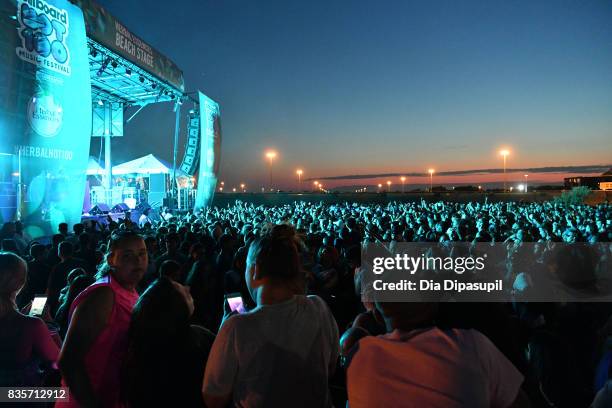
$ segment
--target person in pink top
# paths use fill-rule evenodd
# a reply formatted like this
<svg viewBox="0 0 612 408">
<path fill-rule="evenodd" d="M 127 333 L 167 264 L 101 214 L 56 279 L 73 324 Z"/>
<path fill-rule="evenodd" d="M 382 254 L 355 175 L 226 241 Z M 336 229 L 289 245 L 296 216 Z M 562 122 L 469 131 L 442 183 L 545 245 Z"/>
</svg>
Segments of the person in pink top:
<svg viewBox="0 0 612 408">
<path fill-rule="evenodd" d="M 55 404 L 59 407 L 121 407 L 121 367 L 127 351 L 128 339 L 128 331 L 132 309 L 138 299 L 138 294 L 135 289 L 147 269 L 148 255 L 143 238 L 130 230 L 111 234 L 105 261 L 97 275 L 98 280 L 79 295 L 74 301 L 70 311 L 71 320 L 58 363 L 62 376 L 62 385 L 70 388 L 70 401 Z"/>
</svg>

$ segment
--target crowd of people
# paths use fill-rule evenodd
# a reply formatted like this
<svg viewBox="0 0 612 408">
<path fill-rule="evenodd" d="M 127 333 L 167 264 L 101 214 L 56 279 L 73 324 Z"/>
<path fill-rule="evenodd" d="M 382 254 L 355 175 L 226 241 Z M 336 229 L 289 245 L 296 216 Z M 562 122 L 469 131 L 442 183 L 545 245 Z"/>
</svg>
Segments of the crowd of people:
<svg viewBox="0 0 612 408">
<path fill-rule="evenodd" d="M 55 404 L 68 407 L 134 407 L 157 406 L 206 407 L 447 407 L 612 407 L 612 305 L 606 302 L 592 303 L 442 303 L 426 302 L 396 303 L 367 300 L 359 280 L 363 247 L 370 243 L 439 242 L 495 242 L 515 248 L 524 242 L 604 244 L 608 263 L 612 255 L 612 206 L 608 204 L 563 206 L 555 203 L 491 203 L 421 202 L 377 204 L 296 202 L 280 206 L 260 206 L 238 201 L 233 206 L 162 217 L 160 222 L 134 222 L 129 218 L 72 225 L 61 224 L 49 243 L 29 240 L 19 222 L 5 223 L 0 231 L 0 387 L 66 386 L 71 400 Z M 511 284 L 527 279 L 520 263 L 512 263 L 506 278 Z M 39 318 L 29 314 L 34 297 L 45 294 L 47 303 Z M 238 314 L 225 299 L 229 296 L 240 296 L 246 311 Z"/>
</svg>

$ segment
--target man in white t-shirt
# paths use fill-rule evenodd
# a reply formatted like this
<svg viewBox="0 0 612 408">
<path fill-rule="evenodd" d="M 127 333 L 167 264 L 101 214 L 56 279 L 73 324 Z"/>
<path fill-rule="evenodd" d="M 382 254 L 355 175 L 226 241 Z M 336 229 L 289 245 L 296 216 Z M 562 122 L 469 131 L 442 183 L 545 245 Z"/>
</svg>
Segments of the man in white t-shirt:
<svg viewBox="0 0 612 408">
<path fill-rule="evenodd" d="M 336 363 L 338 355 L 338 329 L 324 301 L 316 296 L 296 296 L 289 301 L 272 305 L 263 305 L 246 314 L 233 316 L 226 320 L 216 338 L 207 363 L 203 392 L 215 395 L 232 395 L 235 407 L 331 407 L 331 402 L 328 391 L 328 379 Z"/>
<path fill-rule="evenodd" d="M 148 209 L 146 209 L 140 216 L 138 222 L 139 229 L 140 228 L 144 228 L 147 223 L 152 224 L 152 223 L 149 217 L 150 210 Z"/>
<path fill-rule="evenodd" d="M 429 407 L 452 408 L 499 408 L 522 407 L 525 400 L 520 388 L 524 378 L 508 359 L 482 334 L 475 330 L 441 330 L 433 325 L 436 308 L 434 304 L 378 303 L 377 306 L 384 316 L 391 333 L 376 337 L 369 336 L 360 340 L 351 360 L 347 373 L 347 385 L 350 408 L 373 407 L 391 407 L 422 408 Z"/>
<path fill-rule="evenodd" d="M 271 233 L 253 243 L 249 250 L 245 276 L 248 289 L 258 306 L 250 312 L 229 317 L 223 324 L 215 340 L 207 362 L 203 384 L 203 398 L 208 408 L 227 407 L 229 402 L 234 407 L 259 407 L 268 408 L 283 407 L 326 408 L 332 406 L 327 381 L 333 373 L 339 353 L 338 330 L 336 322 L 324 301 L 320 297 L 299 295 L 299 281 L 303 278 L 296 246 L 293 242 L 294 230 L 287 226 L 276 226 Z"/>
<path fill-rule="evenodd" d="M 612 379 L 610 379 L 597 393 L 593 402 L 590 408 L 604 408 L 612 406 Z"/>
</svg>

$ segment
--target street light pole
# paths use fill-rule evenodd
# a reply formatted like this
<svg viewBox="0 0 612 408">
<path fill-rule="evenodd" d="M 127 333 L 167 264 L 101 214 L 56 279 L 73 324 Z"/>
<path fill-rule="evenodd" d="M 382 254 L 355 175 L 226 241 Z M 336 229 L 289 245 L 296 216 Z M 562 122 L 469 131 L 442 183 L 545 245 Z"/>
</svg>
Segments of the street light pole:
<svg viewBox="0 0 612 408">
<path fill-rule="evenodd" d="M 273 161 L 276 156 L 277 155 L 275 151 L 268 151 L 266 154 L 267 159 L 268 157 L 269 163 L 269 189 L 272 190 L 272 167 Z"/>
<path fill-rule="evenodd" d="M 428 170 L 430 177 L 430 192 L 434 191 L 433 190 L 433 175 L 435 171 L 434 169 L 430 169 Z"/>
<path fill-rule="evenodd" d="M 272 158 L 270 158 L 269 161 L 269 188 L 271 191 L 272 187 Z"/>
<path fill-rule="evenodd" d="M 505 149 L 503 150 L 501 150 L 500 153 L 503 157 L 503 167 L 504 187 L 504 192 L 508 191 L 507 190 L 507 184 L 506 165 L 506 159 L 509 154 L 509 151 Z"/>
<path fill-rule="evenodd" d="M 303 171 L 302 169 L 298 169 L 296 172 L 296 173 L 298 176 L 298 191 L 301 191 L 301 177 L 303 173 Z"/>
<path fill-rule="evenodd" d="M 507 188 L 507 184 L 506 167 L 506 159 L 507 155 L 504 155 L 503 158 L 503 164 L 504 182 L 504 192 L 505 192 Z"/>
</svg>

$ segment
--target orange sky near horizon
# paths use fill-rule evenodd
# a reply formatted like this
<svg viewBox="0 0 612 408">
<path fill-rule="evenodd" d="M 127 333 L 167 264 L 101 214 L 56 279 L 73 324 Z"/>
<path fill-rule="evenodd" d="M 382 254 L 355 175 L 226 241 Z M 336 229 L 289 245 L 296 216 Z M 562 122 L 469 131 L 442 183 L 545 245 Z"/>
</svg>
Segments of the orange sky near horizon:
<svg viewBox="0 0 612 408">
<path fill-rule="evenodd" d="M 552 184 L 563 183 L 564 179 L 568 177 L 595 176 L 599 175 L 599 173 L 530 173 L 527 178 L 523 176 L 527 173 L 519 172 L 507 173 L 507 180 L 508 184 L 524 184 L 526 180 L 530 184 Z M 456 176 L 437 176 L 434 173 L 433 180 L 433 184 L 449 186 L 456 184 L 471 184 L 475 185 L 489 183 L 503 183 L 504 179 L 502 174 L 475 174 Z M 392 182 L 392 186 L 401 186 L 401 181 L 398 176 L 390 178 L 379 178 L 363 180 L 359 180 L 358 185 L 362 182 L 369 185 L 374 184 L 381 183 L 385 184 L 388 180 Z M 405 186 L 416 185 L 429 184 L 429 177 L 406 177 Z M 325 180 L 331 186 L 349 185 L 353 184 L 351 180 Z"/>
</svg>

